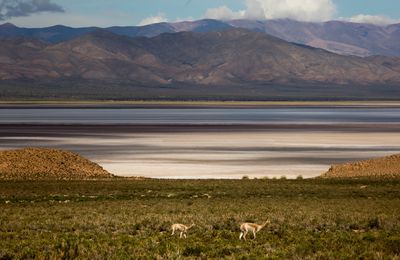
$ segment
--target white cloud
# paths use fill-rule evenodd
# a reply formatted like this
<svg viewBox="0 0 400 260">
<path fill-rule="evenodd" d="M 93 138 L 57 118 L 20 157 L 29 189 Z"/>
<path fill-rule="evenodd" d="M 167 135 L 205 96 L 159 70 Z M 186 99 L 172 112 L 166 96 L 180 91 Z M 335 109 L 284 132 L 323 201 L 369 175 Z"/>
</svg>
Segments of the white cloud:
<svg viewBox="0 0 400 260">
<path fill-rule="evenodd" d="M 266 14 L 266 10 L 267 10 L 263 2 L 265 2 L 265 0 L 246 0 L 246 7 L 245 14 L 245 18 L 249 18 L 258 19 L 262 20 L 267 18 Z"/>
<path fill-rule="evenodd" d="M 142 26 L 156 23 L 167 22 L 168 22 L 168 19 L 166 18 L 164 13 L 160 13 L 155 16 L 148 17 L 139 22 L 139 24 L 137 25 Z"/>
<path fill-rule="evenodd" d="M 231 9 L 226 6 L 220 6 L 220 7 L 208 9 L 206 12 L 205 17 L 208 18 L 213 19 L 226 20 L 239 19 L 244 18 L 245 11 L 240 11 L 236 12 L 231 10 Z"/>
<path fill-rule="evenodd" d="M 357 23 L 364 23 L 380 25 L 386 25 L 390 24 L 399 23 L 400 21 L 400 20 L 396 20 L 386 16 L 382 15 L 372 15 L 361 14 L 348 18 L 344 18 L 343 20 L 352 22 Z"/>
<path fill-rule="evenodd" d="M 336 12 L 336 7 L 332 1 L 333 0 L 246 0 L 245 3 L 246 7 L 244 10 L 234 11 L 227 7 L 223 6 L 216 8 L 208 9 L 204 17 L 223 20 L 238 19 L 255 19 L 259 20 L 268 19 L 274 19 L 287 18 L 302 21 L 313 21 L 315 22 L 331 20 Z"/>
</svg>

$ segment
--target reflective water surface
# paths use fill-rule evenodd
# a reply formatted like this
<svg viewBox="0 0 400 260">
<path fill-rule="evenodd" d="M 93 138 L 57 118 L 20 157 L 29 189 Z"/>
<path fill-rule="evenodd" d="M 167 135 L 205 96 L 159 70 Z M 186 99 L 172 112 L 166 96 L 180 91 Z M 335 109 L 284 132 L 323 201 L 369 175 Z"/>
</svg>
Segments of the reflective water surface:
<svg viewBox="0 0 400 260">
<path fill-rule="evenodd" d="M 79 153 L 101 164 L 104 168 L 117 175 L 169 178 L 240 178 L 245 175 L 252 177 L 277 177 L 284 176 L 291 178 L 301 175 L 305 177 L 314 177 L 324 172 L 333 164 L 392 154 L 400 152 L 400 109 L 394 108 L 274 108 L 252 109 L 67 109 L 20 109 L 4 109 L 0 110 L 0 150 L 32 146 L 38 146 L 68 149 Z"/>
<path fill-rule="evenodd" d="M 61 109 L 34 108 L 32 109 L 0 109 L 0 123 L 42 123 L 65 124 L 212 124 L 216 123 L 221 124 L 261 124 L 272 123 L 311 124 L 358 123 L 385 123 L 400 122 L 400 108 L 273 108 L 251 109 L 78 109 L 67 108 Z"/>
</svg>

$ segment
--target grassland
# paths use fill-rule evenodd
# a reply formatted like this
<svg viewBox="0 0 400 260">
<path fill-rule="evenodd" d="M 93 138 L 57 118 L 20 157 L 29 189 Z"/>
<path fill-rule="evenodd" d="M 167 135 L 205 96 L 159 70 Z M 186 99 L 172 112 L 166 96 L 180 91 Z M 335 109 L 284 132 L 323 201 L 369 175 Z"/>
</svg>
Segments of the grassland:
<svg viewBox="0 0 400 260">
<path fill-rule="evenodd" d="M 30 182 L 0 181 L 0 258 L 42 258 L 59 259 L 80 258 L 94 259 L 167 258 L 173 259 L 182 258 L 292 258 L 353 259 L 357 258 L 400 259 L 400 181 L 353 180 L 150 180 L 113 179 L 102 181 L 44 181 Z M 261 222 L 269 218 L 272 223 L 259 233 L 256 240 L 239 241 L 238 224 L 243 221 Z M 187 240 L 171 236 L 169 228 L 173 222 L 196 223 L 196 227 L 190 230 Z"/>
</svg>

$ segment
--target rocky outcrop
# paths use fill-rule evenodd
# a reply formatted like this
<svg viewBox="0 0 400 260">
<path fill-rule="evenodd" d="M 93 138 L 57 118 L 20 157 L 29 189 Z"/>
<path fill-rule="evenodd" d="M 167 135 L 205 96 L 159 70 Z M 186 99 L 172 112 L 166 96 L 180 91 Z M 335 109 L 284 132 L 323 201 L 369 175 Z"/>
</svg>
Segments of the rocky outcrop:
<svg viewBox="0 0 400 260">
<path fill-rule="evenodd" d="M 400 154 L 385 157 L 355 162 L 332 166 L 328 171 L 321 176 L 323 178 L 354 178 L 361 177 L 384 178 L 400 178 Z"/>
<path fill-rule="evenodd" d="M 37 148 L 27 148 L 23 149 L 4 151 L 0 152 L 0 180 L 67 180 L 90 179 L 99 179 L 112 177 L 112 175 L 97 164 L 75 153 L 67 151 L 55 149 Z"/>
</svg>

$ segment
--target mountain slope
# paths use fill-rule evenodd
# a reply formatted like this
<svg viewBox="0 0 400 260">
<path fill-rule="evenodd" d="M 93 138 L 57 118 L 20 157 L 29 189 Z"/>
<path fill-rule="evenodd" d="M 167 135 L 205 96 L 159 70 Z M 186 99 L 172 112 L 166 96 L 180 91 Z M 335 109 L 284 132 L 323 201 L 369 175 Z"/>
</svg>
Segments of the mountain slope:
<svg viewBox="0 0 400 260">
<path fill-rule="evenodd" d="M 400 56 L 400 24 L 396 24 L 385 26 L 380 26 L 368 24 L 363 24 L 338 21 L 332 21 L 321 23 L 302 22 L 285 19 L 260 21 L 244 20 L 222 21 L 208 19 L 203 20 L 171 23 L 160 23 L 143 26 L 117 26 L 104 29 L 119 35 L 134 37 L 153 37 L 165 33 L 170 33 L 186 31 L 199 32 L 207 32 L 222 31 L 233 28 L 241 28 L 259 32 L 263 32 L 285 40 L 291 42 L 308 45 L 344 55 L 352 55 L 364 57 L 373 55 Z M 4 24 L 0 26 L 0 39 L 21 38 L 32 38 L 37 39 L 51 43 L 58 43 L 67 41 L 100 29 L 96 27 L 74 28 L 59 25 L 45 28 L 20 28 L 10 24 Z"/>
<path fill-rule="evenodd" d="M 152 38 L 131 38 L 100 30 L 69 41 L 51 45 L 31 40 L 21 41 L 16 45 L 9 40 L 0 42 L 3 50 L 0 54 L 0 79 L 3 85 L 10 82 L 15 85 L 25 81 L 39 86 L 47 84 L 81 85 L 82 89 L 75 90 L 78 95 L 89 81 L 98 86 L 140 86 L 143 91 L 154 91 L 155 96 L 160 96 L 167 89 L 177 88 L 194 91 L 192 96 L 198 96 L 198 92 L 202 90 L 201 86 L 208 86 L 207 90 L 211 93 L 221 87 L 221 93 L 225 95 L 234 91 L 240 96 L 248 94 L 246 88 L 258 86 L 263 95 L 269 95 L 271 89 L 280 95 L 294 90 L 275 90 L 272 86 L 291 86 L 306 95 L 312 86 L 317 86 L 328 95 L 331 89 L 344 89 L 342 96 L 353 90 L 355 86 L 365 86 L 365 90 L 372 88 L 379 90 L 380 86 L 385 86 L 391 90 L 397 90 L 400 83 L 399 59 L 393 57 L 390 62 L 378 57 L 365 59 L 357 57 L 342 56 L 307 46 L 289 43 L 263 33 L 237 29 L 232 29 L 219 32 L 198 33 L 188 32 L 163 34 Z M 298 86 L 305 86 L 301 90 Z"/>
<path fill-rule="evenodd" d="M 20 72 L 37 64 L 40 69 L 49 71 L 48 77 L 80 77 L 84 79 L 113 79 L 130 80 L 146 83 L 153 81 L 166 84 L 171 81 L 211 85 L 258 82 L 262 83 L 269 82 L 289 83 L 294 82 L 346 84 L 356 83 L 361 85 L 374 84 L 387 84 L 400 82 L 399 73 L 390 66 L 386 66 L 371 59 L 366 59 L 336 55 L 323 50 L 288 43 L 263 33 L 252 32 L 240 29 L 234 29 L 221 32 L 163 34 L 153 38 L 137 38 L 133 39 L 103 31 L 98 31 L 70 41 L 54 45 L 42 45 L 40 49 L 32 49 L 25 55 L 3 70 L 10 72 L 8 76 L 1 79 L 19 78 Z M 37 78 L 43 76 L 32 71 L 32 75 L 24 74 L 25 78 Z M 17 45 L 18 49 L 12 53 L 21 53 L 26 45 Z M 3 52 L 3 60 L 10 58 L 8 54 Z"/>
<path fill-rule="evenodd" d="M 26 38 L 39 40 L 50 43 L 56 43 L 66 41 L 83 35 L 97 30 L 97 28 L 95 27 L 73 28 L 65 26 L 59 25 L 49 27 L 41 28 L 21 28 L 9 23 L 5 23 L 7 24 L 0 25 L 0 39 L 7 39 Z"/>
<path fill-rule="evenodd" d="M 381 26 L 369 24 L 363 24 L 338 21 L 332 21 L 321 23 L 302 22 L 284 19 L 278 20 L 256 21 L 243 20 L 229 21 L 228 23 L 233 26 L 267 33 L 290 42 L 294 42 L 325 49 L 332 52 L 345 55 L 366 56 L 375 55 L 400 56 L 400 24 L 395 24 L 387 26 Z"/>
<path fill-rule="evenodd" d="M 67 26 L 59 25 L 41 28 L 21 28 L 9 23 L 7 23 L 0 25 L 0 39 L 11 39 L 26 38 L 39 40 L 50 43 L 59 43 L 71 40 L 82 36 L 86 34 L 100 30 L 104 30 L 118 35 L 132 37 L 153 37 L 165 33 L 172 33 L 186 31 L 201 32 L 220 31 L 234 27 L 224 22 L 210 19 L 203 20 L 192 22 L 168 23 L 163 22 L 159 23 L 141 26 L 114 26 L 105 28 L 93 27 L 72 28 Z"/>
</svg>

